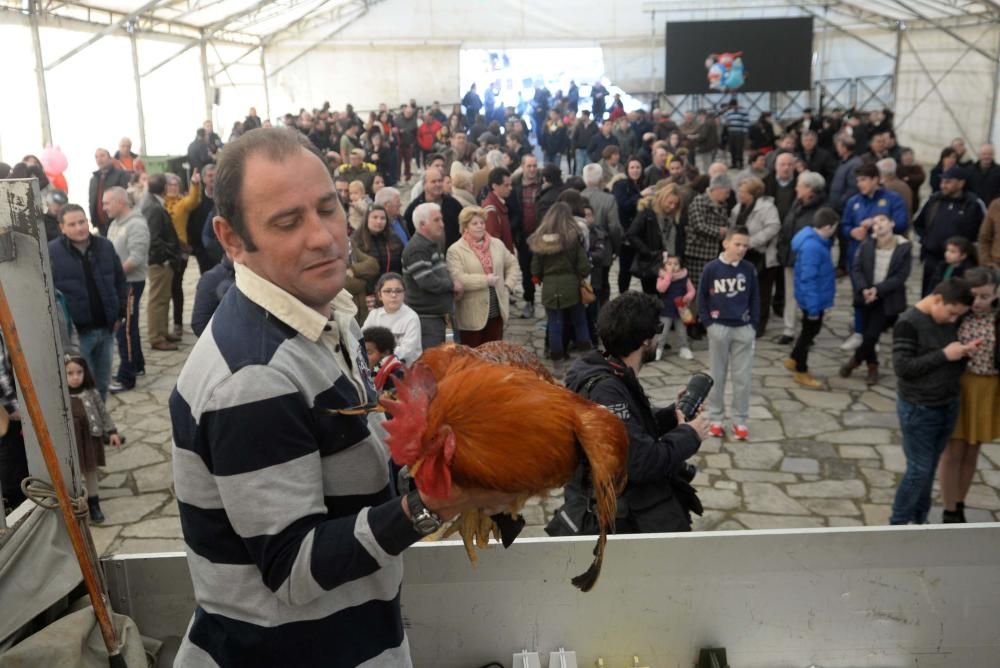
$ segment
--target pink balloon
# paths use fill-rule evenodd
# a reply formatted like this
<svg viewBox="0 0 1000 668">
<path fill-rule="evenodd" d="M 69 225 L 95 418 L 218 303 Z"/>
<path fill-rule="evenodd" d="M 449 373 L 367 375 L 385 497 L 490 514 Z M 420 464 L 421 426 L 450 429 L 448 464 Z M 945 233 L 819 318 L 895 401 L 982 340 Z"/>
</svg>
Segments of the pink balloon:
<svg viewBox="0 0 1000 668">
<path fill-rule="evenodd" d="M 44 170 L 48 174 L 59 174 L 65 171 L 68 166 L 68 160 L 59 146 L 54 147 L 50 145 L 45 148 L 39 157 Z"/>
</svg>

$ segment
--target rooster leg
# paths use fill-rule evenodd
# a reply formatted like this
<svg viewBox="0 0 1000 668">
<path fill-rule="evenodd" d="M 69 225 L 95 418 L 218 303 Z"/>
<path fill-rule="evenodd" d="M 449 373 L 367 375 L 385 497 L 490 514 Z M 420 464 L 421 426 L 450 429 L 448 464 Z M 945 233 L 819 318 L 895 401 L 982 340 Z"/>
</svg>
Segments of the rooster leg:
<svg viewBox="0 0 1000 668">
<path fill-rule="evenodd" d="M 489 547 L 489 540 L 490 534 L 494 526 L 494 522 L 490 516 L 484 513 L 477 511 L 479 518 L 479 523 L 476 532 L 476 544 L 481 549 L 485 549 Z"/>
<path fill-rule="evenodd" d="M 459 532 L 463 539 L 467 554 L 472 564 L 475 565 L 478 560 L 474 543 L 479 524 L 479 515 L 478 511 L 467 511 L 460 516 L 461 528 Z"/>
</svg>

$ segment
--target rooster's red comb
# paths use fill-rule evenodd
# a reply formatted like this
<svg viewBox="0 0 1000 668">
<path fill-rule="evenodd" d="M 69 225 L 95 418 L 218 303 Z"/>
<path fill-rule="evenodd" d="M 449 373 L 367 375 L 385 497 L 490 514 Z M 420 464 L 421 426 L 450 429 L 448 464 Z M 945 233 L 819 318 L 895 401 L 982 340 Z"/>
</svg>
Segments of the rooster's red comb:
<svg viewBox="0 0 1000 668">
<path fill-rule="evenodd" d="M 386 440 L 393 460 L 400 465 L 412 465 L 421 458 L 423 434 L 425 429 L 429 405 L 436 395 L 437 389 L 436 381 L 429 367 L 417 362 L 405 374 L 404 378 L 395 382 L 397 400 L 384 399 L 380 402 L 392 417 L 383 424 L 389 436 Z"/>
</svg>

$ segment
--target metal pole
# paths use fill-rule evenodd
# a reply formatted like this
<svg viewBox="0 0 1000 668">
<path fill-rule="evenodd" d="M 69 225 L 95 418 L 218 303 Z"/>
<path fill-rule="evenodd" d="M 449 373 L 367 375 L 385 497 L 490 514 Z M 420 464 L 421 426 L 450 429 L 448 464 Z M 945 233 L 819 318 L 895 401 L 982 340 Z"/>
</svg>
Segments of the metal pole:
<svg viewBox="0 0 1000 668">
<path fill-rule="evenodd" d="M 149 148 L 147 143 L 144 113 L 144 107 L 142 98 L 141 81 L 138 56 L 137 40 L 134 30 L 130 35 L 132 62 L 138 119 L 139 125 L 140 143 L 142 148 L 140 152 L 148 154 Z"/>
<path fill-rule="evenodd" d="M 31 1 L 29 16 L 35 61 L 36 82 L 41 124 L 43 146 L 52 144 L 52 135 L 44 66 L 40 41 L 38 13 L 40 9 L 38 0 Z"/>
<path fill-rule="evenodd" d="M 996 118 L 998 111 L 998 93 L 997 86 L 1000 79 L 1000 58 L 994 60 L 994 73 L 993 77 L 994 83 L 992 94 L 991 114 L 989 124 L 989 133 L 985 141 L 992 143 L 997 143 L 994 136 L 996 128 Z M 1000 53 L 1000 29 L 995 28 L 997 32 L 998 41 L 997 46 L 997 52 Z"/>
<path fill-rule="evenodd" d="M 213 120 L 213 109 L 214 95 L 212 89 L 211 80 L 209 74 L 207 52 L 207 40 L 203 38 L 200 43 L 200 57 L 205 99 L 205 120 Z"/>
<path fill-rule="evenodd" d="M 902 36 L 902 29 L 901 25 L 897 24 L 896 37 L 896 51 L 894 63 L 892 89 L 893 99 L 893 108 L 898 108 L 898 85 L 900 66 L 900 61 L 903 43 Z"/>
<path fill-rule="evenodd" d="M 266 64 L 266 49 L 262 43 L 261 47 L 260 62 L 265 100 L 265 119 L 271 119 L 269 88 L 267 67 Z"/>
</svg>

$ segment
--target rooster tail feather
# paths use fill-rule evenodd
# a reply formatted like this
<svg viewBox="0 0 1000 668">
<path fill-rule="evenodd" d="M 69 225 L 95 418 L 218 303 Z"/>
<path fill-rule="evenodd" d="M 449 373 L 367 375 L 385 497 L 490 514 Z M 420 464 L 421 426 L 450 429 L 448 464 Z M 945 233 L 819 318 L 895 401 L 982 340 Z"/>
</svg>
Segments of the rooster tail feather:
<svg viewBox="0 0 1000 668">
<path fill-rule="evenodd" d="M 579 443 L 589 462 L 600 532 L 595 552 L 595 559 L 587 571 L 573 579 L 572 583 L 583 591 L 589 591 L 596 583 L 601 571 L 608 532 L 613 531 L 617 507 L 617 492 L 624 488 L 627 453 L 627 434 L 621 420 L 602 407 L 594 406 L 589 409 L 579 411 L 576 431 Z"/>
<path fill-rule="evenodd" d="M 594 551 L 595 558 L 591 565 L 587 571 L 571 579 L 571 583 L 583 592 L 589 592 L 593 588 L 597 581 L 601 571 L 607 539 L 607 533 L 602 526 L 597 544 Z"/>
</svg>

